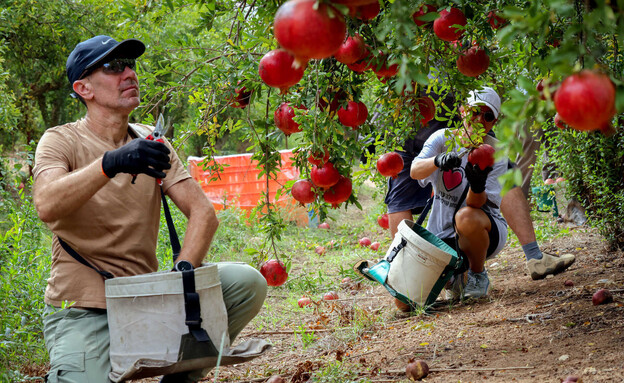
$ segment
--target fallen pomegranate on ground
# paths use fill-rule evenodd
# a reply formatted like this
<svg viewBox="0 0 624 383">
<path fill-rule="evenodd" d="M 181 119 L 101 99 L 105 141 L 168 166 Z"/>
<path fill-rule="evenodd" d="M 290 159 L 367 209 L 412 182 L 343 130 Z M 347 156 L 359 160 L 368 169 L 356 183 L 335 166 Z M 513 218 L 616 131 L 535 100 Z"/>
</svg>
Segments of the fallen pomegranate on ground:
<svg viewBox="0 0 624 383">
<path fill-rule="evenodd" d="M 298 306 L 301 308 L 311 305 L 312 303 L 311 299 L 308 297 L 301 297 L 297 302 Z"/>
<path fill-rule="evenodd" d="M 320 229 L 324 229 L 328 230 L 330 229 L 330 225 L 326 222 L 323 222 L 321 223 L 316 227 Z"/>
<path fill-rule="evenodd" d="M 474 165 L 477 165 L 482 170 L 493 166 L 495 162 L 494 154 L 495 150 L 491 145 L 487 144 L 483 144 L 476 148 L 472 149 L 468 155 L 468 162 Z"/>
<path fill-rule="evenodd" d="M 369 247 L 372 243 L 371 239 L 367 237 L 361 237 L 358 242 L 360 246 L 365 247 Z"/>
<path fill-rule="evenodd" d="M 564 282 L 564 286 L 569 287 L 570 287 L 574 286 L 574 282 L 571 280 L 565 280 Z"/>
<path fill-rule="evenodd" d="M 338 294 L 333 291 L 332 291 L 325 293 L 322 298 L 322 299 L 326 301 L 331 300 L 335 300 L 339 299 Z"/>
<path fill-rule="evenodd" d="M 380 246 L 380 242 L 373 242 L 372 244 L 371 242 L 370 249 L 376 251 L 378 250 Z"/>
<path fill-rule="evenodd" d="M 411 360 L 406 367 L 406 374 L 409 380 L 415 381 L 420 380 L 428 376 L 429 370 L 429 366 L 425 361 L 421 360 Z"/>
<path fill-rule="evenodd" d="M 275 259 L 271 259 L 261 264 L 260 273 L 264 276 L 269 286 L 280 286 L 285 283 L 288 277 L 288 274 L 285 267 L 283 261 Z"/>
<path fill-rule="evenodd" d="M 324 255 L 326 252 L 326 248 L 323 246 L 317 246 L 315 249 L 315 253 L 319 255 Z"/>
<path fill-rule="evenodd" d="M 613 302 L 613 298 L 612 294 L 608 289 L 602 288 L 595 292 L 592 297 L 592 303 L 594 306 Z"/>
<path fill-rule="evenodd" d="M 566 379 L 561 382 L 563 383 L 583 383 L 582 379 L 576 376 L 569 376 L 565 378 Z"/>
</svg>

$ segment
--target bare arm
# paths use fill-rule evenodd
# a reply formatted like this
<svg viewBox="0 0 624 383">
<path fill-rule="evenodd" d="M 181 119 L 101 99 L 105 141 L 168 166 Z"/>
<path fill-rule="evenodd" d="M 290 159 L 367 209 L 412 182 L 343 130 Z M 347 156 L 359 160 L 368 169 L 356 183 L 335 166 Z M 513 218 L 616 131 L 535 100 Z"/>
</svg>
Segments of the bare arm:
<svg viewBox="0 0 624 383">
<path fill-rule="evenodd" d="M 476 208 L 480 208 L 486 203 L 487 199 L 487 194 L 484 192 L 478 193 L 474 193 L 470 188 L 469 190 L 466 197 L 466 204 L 471 207 Z"/>
<path fill-rule="evenodd" d="M 167 190 L 167 194 L 188 219 L 187 228 L 184 238 L 184 243 L 179 256 L 178 260 L 187 260 L 195 267 L 199 267 L 206 255 L 219 224 L 214 207 L 195 180 L 189 178 L 179 182 L 172 186 Z"/>
<path fill-rule="evenodd" d="M 33 196 L 36 209 L 40 218 L 44 222 L 48 222 L 55 221 L 72 213 L 82 206 L 98 191 L 110 180 L 102 172 L 101 157 L 88 166 L 69 173 L 61 168 L 50 169 L 42 172 L 35 180 L 33 190 Z"/>
<path fill-rule="evenodd" d="M 424 159 L 418 159 L 413 161 L 410 168 L 410 174 L 411 178 L 419 180 L 419 179 L 423 179 L 431 175 L 434 171 L 438 169 L 434 163 L 435 157 Z"/>
</svg>

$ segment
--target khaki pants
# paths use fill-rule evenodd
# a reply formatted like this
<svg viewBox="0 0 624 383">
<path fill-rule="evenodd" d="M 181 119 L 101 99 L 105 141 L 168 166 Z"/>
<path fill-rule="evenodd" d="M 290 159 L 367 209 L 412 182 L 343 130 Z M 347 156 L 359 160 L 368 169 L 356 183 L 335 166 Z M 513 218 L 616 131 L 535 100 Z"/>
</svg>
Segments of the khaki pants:
<svg viewBox="0 0 624 383">
<path fill-rule="evenodd" d="M 50 357 L 50 370 L 46 380 L 51 383 L 109 383 L 108 375 L 111 370 L 109 355 L 109 336 L 106 310 L 92 310 L 71 308 L 61 309 L 49 306 L 44 309 L 44 337 Z M 259 312 L 266 296 L 267 286 L 264 277 L 255 269 L 248 265 L 232 263 L 218 263 L 218 269 L 225 303 L 228 315 L 228 327 L 230 339 L 232 342 L 240 332 Z M 207 375 L 210 369 L 205 369 L 175 374 L 164 377 L 162 381 L 188 383 L 195 382 Z"/>
</svg>

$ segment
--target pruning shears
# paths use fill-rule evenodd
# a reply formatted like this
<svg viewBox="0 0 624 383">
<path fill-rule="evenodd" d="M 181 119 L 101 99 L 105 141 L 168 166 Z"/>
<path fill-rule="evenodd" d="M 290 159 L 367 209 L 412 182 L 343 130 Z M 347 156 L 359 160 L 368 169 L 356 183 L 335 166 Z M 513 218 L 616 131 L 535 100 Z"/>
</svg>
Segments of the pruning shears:
<svg viewBox="0 0 624 383">
<path fill-rule="evenodd" d="M 164 122 L 164 118 L 161 112 L 158 119 L 154 129 L 152 133 L 145 138 L 145 139 L 159 142 L 164 143 L 164 137 L 168 130 L 168 126 Z M 137 174 L 133 174 L 132 182 L 134 185 L 135 179 L 136 181 Z M 162 179 L 158 178 L 157 181 L 158 185 L 162 185 Z"/>
</svg>

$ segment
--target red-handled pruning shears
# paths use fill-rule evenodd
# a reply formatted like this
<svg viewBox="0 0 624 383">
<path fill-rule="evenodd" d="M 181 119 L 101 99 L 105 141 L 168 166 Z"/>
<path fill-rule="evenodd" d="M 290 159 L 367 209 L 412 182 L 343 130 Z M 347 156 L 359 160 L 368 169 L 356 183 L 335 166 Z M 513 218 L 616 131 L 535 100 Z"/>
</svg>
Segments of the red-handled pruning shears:
<svg viewBox="0 0 624 383">
<path fill-rule="evenodd" d="M 151 134 L 146 137 L 146 139 L 159 142 L 164 143 L 164 137 L 169 127 L 164 124 L 164 118 L 161 112 L 158 119 L 154 130 Z M 137 176 L 136 174 L 133 174 L 132 182 L 133 184 Z M 158 185 L 162 185 L 162 179 L 157 179 Z"/>
</svg>

